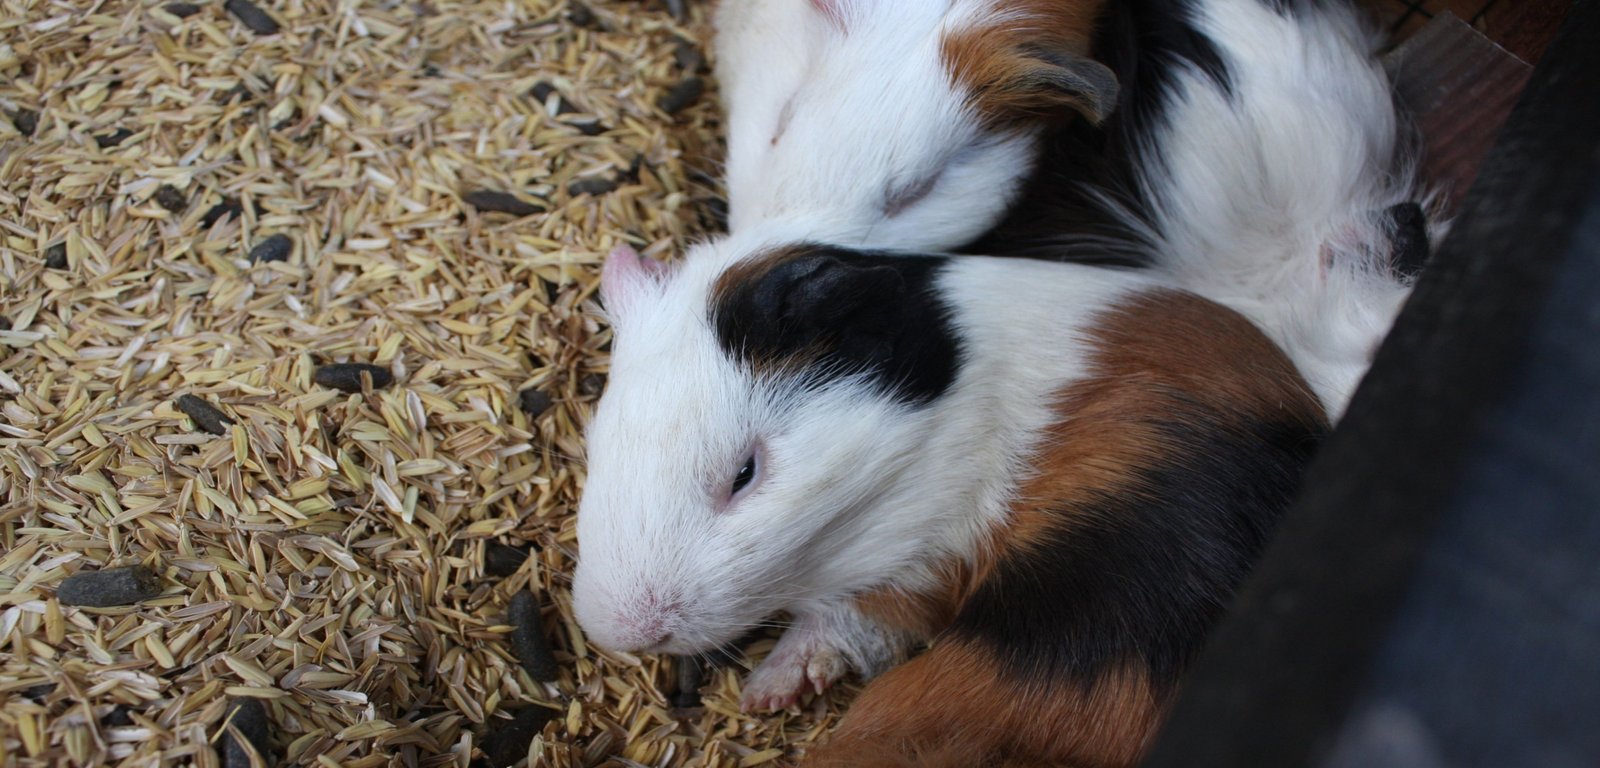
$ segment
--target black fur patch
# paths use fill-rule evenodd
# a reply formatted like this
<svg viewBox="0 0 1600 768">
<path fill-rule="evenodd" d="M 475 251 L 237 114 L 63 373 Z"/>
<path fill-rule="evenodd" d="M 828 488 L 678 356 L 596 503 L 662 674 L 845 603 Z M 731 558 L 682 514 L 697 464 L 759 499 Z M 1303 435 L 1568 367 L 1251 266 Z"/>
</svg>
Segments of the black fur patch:
<svg viewBox="0 0 1600 768">
<path fill-rule="evenodd" d="M 809 244 L 796 246 L 749 263 L 749 271 L 736 266 L 719 281 L 711 309 L 712 323 L 723 350 L 755 368 L 800 371 L 819 382 L 832 377 L 868 373 L 891 395 L 911 404 L 923 404 L 941 395 L 953 382 L 959 363 L 959 348 L 946 306 L 937 294 L 935 280 L 948 259 L 888 254 Z"/>
<path fill-rule="evenodd" d="M 1006 555 L 968 601 L 948 632 L 951 637 L 985 644 L 1014 676 L 1034 681 L 1071 680 L 1087 686 L 1118 665 L 1133 661 L 1147 666 L 1151 682 L 1159 688 L 1171 687 L 1203 645 L 1207 634 L 1258 555 L 1279 516 L 1285 511 L 1322 433 L 1308 425 L 1268 424 L 1228 427 L 1214 419 L 1165 417 L 1155 425 L 1165 439 L 1164 454 L 1174 460 L 1136 470 L 1124 488 L 1107 489 L 1092 501 L 1057 511 L 1062 522 L 1028 552 Z"/>
<path fill-rule="evenodd" d="M 1226 94 L 1233 94 L 1232 76 L 1218 48 L 1192 23 L 1198 0 L 1129 0 L 1108 4 L 1094 43 L 1095 56 L 1115 73 L 1120 84 L 1118 107 L 1099 128 L 1076 120 L 1046 139 L 1036 171 L 1025 184 L 1017 205 L 997 227 L 963 250 L 967 252 L 1129 266 L 1148 266 L 1147 248 L 1126 221 L 1147 218 L 1151 207 L 1136 180 L 1137 168 L 1159 173 L 1160 161 L 1145 151 L 1155 147 L 1152 137 L 1165 128 L 1180 74 L 1199 70 Z"/>
<path fill-rule="evenodd" d="M 1415 277 L 1421 273 L 1431 254 L 1431 247 L 1426 213 L 1420 204 L 1413 202 L 1394 205 L 1386 210 L 1384 216 L 1390 232 L 1391 250 L 1391 264 L 1399 273 L 1408 277 Z"/>
</svg>

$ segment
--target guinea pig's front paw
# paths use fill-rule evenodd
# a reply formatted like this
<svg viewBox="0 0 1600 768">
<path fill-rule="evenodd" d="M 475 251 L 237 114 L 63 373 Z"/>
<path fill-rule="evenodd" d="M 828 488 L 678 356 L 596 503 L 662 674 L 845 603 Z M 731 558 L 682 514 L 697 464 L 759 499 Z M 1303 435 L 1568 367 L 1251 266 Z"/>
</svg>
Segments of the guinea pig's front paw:
<svg viewBox="0 0 1600 768">
<path fill-rule="evenodd" d="M 780 710 L 796 703 L 807 690 L 820 694 L 848 672 L 848 664 L 844 656 L 826 644 L 816 634 L 792 629 L 780 639 L 772 652 L 750 675 L 745 683 L 740 707 L 744 712 Z"/>
</svg>

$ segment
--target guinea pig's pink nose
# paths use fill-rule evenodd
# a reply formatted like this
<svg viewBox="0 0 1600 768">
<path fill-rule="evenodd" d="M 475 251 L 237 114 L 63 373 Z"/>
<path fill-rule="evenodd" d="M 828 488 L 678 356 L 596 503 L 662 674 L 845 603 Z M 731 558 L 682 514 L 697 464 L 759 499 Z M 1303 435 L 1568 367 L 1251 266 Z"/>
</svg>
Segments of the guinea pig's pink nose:
<svg viewBox="0 0 1600 768">
<path fill-rule="evenodd" d="M 629 652 L 647 650 L 663 644 L 671 639 L 671 633 L 668 627 L 668 615 L 655 609 L 637 613 L 619 614 L 616 618 L 615 626 L 618 631 L 613 639 L 615 649 Z"/>
</svg>

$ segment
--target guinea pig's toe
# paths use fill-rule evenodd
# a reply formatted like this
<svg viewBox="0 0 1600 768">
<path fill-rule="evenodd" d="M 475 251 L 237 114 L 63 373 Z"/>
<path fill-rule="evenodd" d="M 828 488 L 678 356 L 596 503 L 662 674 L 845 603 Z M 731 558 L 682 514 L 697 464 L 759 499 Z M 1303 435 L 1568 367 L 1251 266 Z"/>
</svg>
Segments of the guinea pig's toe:
<svg viewBox="0 0 1600 768">
<path fill-rule="evenodd" d="M 843 677 L 848 670 L 848 664 L 842 655 L 829 649 L 821 649 L 809 659 L 806 668 L 806 674 L 815 693 L 820 695 L 829 687 Z"/>
</svg>

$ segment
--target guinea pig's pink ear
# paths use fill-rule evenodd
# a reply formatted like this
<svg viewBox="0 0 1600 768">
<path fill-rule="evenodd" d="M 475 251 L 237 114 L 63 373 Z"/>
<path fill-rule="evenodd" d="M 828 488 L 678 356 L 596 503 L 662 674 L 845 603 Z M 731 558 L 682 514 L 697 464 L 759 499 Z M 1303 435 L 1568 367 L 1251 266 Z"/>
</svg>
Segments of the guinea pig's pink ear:
<svg viewBox="0 0 1600 768">
<path fill-rule="evenodd" d="M 658 291 L 667 272 L 666 264 L 643 256 L 626 244 L 618 246 L 611 251 L 603 265 L 601 277 L 601 299 L 607 313 L 615 319 L 627 313 L 630 307 L 636 305 L 640 298 Z"/>
<path fill-rule="evenodd" d="M 827 20 L 833 26 L 842 32 L 846 30 L 846 22 L 845 5 L 851 0 L 808 0 L 813 9 Z"/>
</svg>

